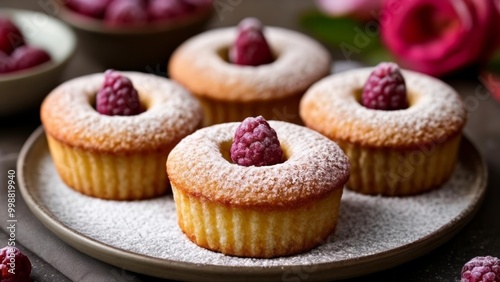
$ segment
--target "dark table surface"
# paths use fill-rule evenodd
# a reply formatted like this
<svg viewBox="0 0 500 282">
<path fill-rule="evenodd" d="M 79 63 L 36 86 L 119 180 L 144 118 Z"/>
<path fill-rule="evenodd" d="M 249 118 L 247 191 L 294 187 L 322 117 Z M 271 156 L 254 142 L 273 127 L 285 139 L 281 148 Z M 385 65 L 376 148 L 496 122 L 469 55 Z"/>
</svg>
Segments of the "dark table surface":
<svg viewBox="0 0 500 282">
<path fill-rule="evenodd" d="M 476 74 L 471 74 L 458 78 L 446 79 L 466 100 L 469 113 L 469 119 L 464 133 L 477 147 L 487 162 L 488 168 L 488 190 L 482 206 L 472 221 L 452 239 L 424 256 L 391 269 L 347 281 L 460 281 L 460 271 L 464 263 L 475 256 L 490 255 L 500 257 L 500 206 L 497 202 L 500 198 L 499 186 L 500 182 L 500 104 L 488 94 L 480 76 Z M 258 16 L 266 24 L 286 27 L 292 29 L 301 30 L 296 20 L 302 11 L 314 8 L 314 3 L 309 1 L 284 1 L 244 0 L 242 1 L 232 1 L 233 9 L 220 14 L 216 14 L 207 28 L 236 25 L 245 16 Z M 38 106 L 14 115 L 0 117 L 0 161 L 8 162 L 14 160 L 26 139 L 40 124 Z M 17 243 L 30 258 L 34 266 L 32 277 L 36 281 L 70 281 L 61 271 L 40 257 L 40 255 L 23 246 L 23 241 Z M 104 70 L 98 63 L 87 57 L 78 49 L 76 55 L 70 63 L 61 81 L 75 77 Z M 11 7 L 42 11 L 39 1 L 1 0 L 0 7 Z M 132 273 L 142 281 L 161 281 L 163 280 Z M 6 242 L 8 236 L 0 231 L 0 242 Z M 332 50 L 334 58 L 340 58 L 339 54 Z M 4 165 L 4 171 L 0 171 L 0 175 L 4 176 L 7 172 Z M 0 207 L 5 208 L 4 202 Z M 122 276 L 123 280 L 129 276 Z"/>
</svg>

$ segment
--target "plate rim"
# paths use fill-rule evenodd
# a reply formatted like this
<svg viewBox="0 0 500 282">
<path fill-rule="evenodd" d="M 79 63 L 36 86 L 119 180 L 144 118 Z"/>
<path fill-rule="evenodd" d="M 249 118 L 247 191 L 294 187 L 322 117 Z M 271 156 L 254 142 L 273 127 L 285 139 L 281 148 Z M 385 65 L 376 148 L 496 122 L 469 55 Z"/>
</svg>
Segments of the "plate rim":
<svg viewBox="0 0 500 282">
<path fill-rule="evenodd" d="M 310 281 L 329 279 L 342 279 L 364 275 L 393 267 L 414 259 L 438 247 L 450 239 L 464 227 L 474 216 L 481 205 L 487 190 L 488 169 L 484 159 L 471 141 L 463 135 L 459 158 L 464 154 L 469 158 L 474 159 L 474 165 L 479 172 L 475 177 L 478 187 L 471 203 L 454 218 L 435 231 L 411 243 L 382 252 L 337 262 L 327 262 L 310 265 L 295 265 L 260 267 L 256 266 L 228 266 L 199 264 L 158 258 L 121 249 L 89 237 L 73 229 L 57 219 L 42 205 L 35 200 L 27 185 L 24 170 L 27 165 L 26 160 L 37 144 L 45 139 L 45 133 L 43 126 L 39 126 L 30 136 L 21 149 L 17 163 L 17 168 L 19 187 L 22 196 L 28 207 L 39 221 L 60 239 L 85 254 L 112 265 L 142 274 L 165 278 L 183 280 L 201 279 L 215 281 L 245 281 L 250 277 L 259 277 L 263 281 L 271 281 L 278 278 L 283 280 L 286 274 L 305 273 Z M 336 273 L 335 269 L 349 270 L 346 273 Z M 464 153 L 463 146 L 471 147 L 469 151 Z M 387 261 L 393 260 L 388 266 Z"/>
</svg>

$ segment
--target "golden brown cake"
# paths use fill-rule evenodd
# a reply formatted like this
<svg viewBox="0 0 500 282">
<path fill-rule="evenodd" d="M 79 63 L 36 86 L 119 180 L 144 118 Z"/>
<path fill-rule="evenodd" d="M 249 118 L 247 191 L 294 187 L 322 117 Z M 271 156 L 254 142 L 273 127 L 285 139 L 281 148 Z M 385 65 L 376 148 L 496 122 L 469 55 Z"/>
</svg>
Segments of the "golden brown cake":
<svg viewBox="0 0 500 282">
<path fill-rule="evenodd" d="M 266 27 L 263 31 L 275 58 L 273 62 L 256 66 L 244 66 L 230 63 L 228 57 L 229 50 L 238 34 L 238 29 L 234 27 L 211 30 L 196 36 L 187 41 L 178 48 L 172 56 L 169 65 L 169 73 L 172 78 L 184 86 L 199 99 L 204 111 L 204 126 L 226 122 L 241 121 L 248 116 L 262 115 L 265 119 L 269 119 L 300 123 L 298 111 L 300 99 L 309 86 L 330 73 L 331 61 L 330 55 L 326 49 L 309 37 L 293 31 L 275 27 Z"/>
<path fill-rule="evenodd" d="M 306 125 L 337 142 L 349 157 L 351 164 L 351 175 L 347 187 L 355 191 L 367 194 L 379 194 L 393 196 L 402 196 L 420 193 L 440 186 L 449 178 L 454 168 L 462 131 L 466 121 L 466 110 L 460 97 L 452 88 L 441 81 L 425 75 L 409 71 L 401 71 L 407 86 L 408 108 L 400 110 L 389 111 L 369 109 L 360 104 L 362 90 L 373 68 L 365 68 L 333 75 L 323 79 L 310 88 L 301 102 L 300 114 Z"/>
<path fill-rule="evenodd" d="M 145 110 L 141 114 L 130 116 L 109 116 L 98 113 L 95 109 L 96 94 L 103 83 L 104 74 L 93 74 L 67 81 L 51 92 L 44 101 L 41 108 L 41 119 L 46 132 L 48 142 L 53 161 L 60 176 L 67 185 L 75 190 L 87 195 L 106 199 L 123 200 L 143 199 L 161 195 L 168 190 L 168 182 L 164 167 L 169 152 L 180 140 L 200 127 L 202 118 L 201 108 L 195 98 L 189 95 L 187 91 L 172 81 L 152 75 L 132 72 L 123 72 L 131 80 L 138 92 L 140 103 Z"/>
<path fill-rule="evenodd" d="M 347 157 L 335 143 L 309 129 L 289 123 L 277 121 L 268 122 L 276 132 L 284 154 L 284 161 L 275 165 L 263 166 L 243 166 L 233 163 L 230 156 L 230 149 L 238 123 L 228 123 L 211 126 L 200 130 L 182 140 L 172 151 L 167 160 L 167 169 L 175 200 L 179 226 L 189 239 L 201 247 L 231 255 L 246 257 L 272 257 L 288 255 L 307 251 L 324 241 L 336 226 L 343 187 L 349 177 L 349 163 Z"/>
</svg>

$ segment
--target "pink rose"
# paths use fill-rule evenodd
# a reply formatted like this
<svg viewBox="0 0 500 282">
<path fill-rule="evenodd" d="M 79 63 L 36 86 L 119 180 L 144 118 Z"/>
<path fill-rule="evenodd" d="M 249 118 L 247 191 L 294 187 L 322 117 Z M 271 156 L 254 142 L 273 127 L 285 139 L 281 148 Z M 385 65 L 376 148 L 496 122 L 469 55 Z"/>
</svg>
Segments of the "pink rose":
<svg viewBox="0 0 500 282">
<path fill-rule="evenodd" d="M 364 20 L 373 19 L 377 15 L 381 8 L 382 4 L 382 0 L 316 0 L 317 6 L 324 12 L 329 15 L 334 16 L 352 16 L 357 19 Z"/>
<path fill-rule="evenodd" d="M 465 66 L 484 61 L 491 54 L 495 47 L 496 36 L 493 30 L 496 23 L 495 8 L 492 0 L 388 0 L 384 2 L 383 15 L 380 19 L 381 29 L 383 40 L 387 46 L 399 60 L 402 66 L 435 76 L 440 76 Z"/>
<path fill-rule="evenodd" d="M 494 3 L 496 7 L 496 15 L 497 25 L 500 25 L 500 0 L 493 0 Z M 496 36 L 497 38 L 496 43 L 496 47 L 500 47 L 500 37 Z"/>
</svg>

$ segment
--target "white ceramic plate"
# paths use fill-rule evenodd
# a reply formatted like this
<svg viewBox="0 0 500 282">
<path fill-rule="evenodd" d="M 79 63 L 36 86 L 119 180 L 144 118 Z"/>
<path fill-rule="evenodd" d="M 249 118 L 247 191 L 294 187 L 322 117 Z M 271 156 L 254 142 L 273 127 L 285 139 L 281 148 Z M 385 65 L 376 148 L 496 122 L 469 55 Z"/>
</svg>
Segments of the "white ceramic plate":
<svg viewBox="0 0 500 282">
<path fill-rule="evenodd" d="M 363 275 L 392 267 L 415 258 L 435 248 L 449 239 L 471 219 L 478 208 L 485 193 L 487 169 L 478 152 L 465 137 L 460 150 L 459 162 L 450 180 L 439 189 L 422 195 L 402 198 L 392 198 L 360 195 L 346 190 L 343 195 L 337 231 L 322 245 L 304 254 L 272 259 L 256 259 L 232 257 L 202 249 L 189 241 L 177 226 L 174 204 L 171 195 L 150 200 L 127 202 L 109 201 L 92 198 L 77 193 L 61 182 L 54 168 L 47 145 L 43 129 L 39 128 L 27 141 L 18 160 L 18 169 L 21 192 L 27 204 L 40 221 L 64 241 L 88 255 L 117 266 L 137 272 L 159 277 L 182 280 L 239 281 L 257 280 L 262 281 L 300 281 L 305 278 L 309 281 L 339 279 Z"/>
</svg>

